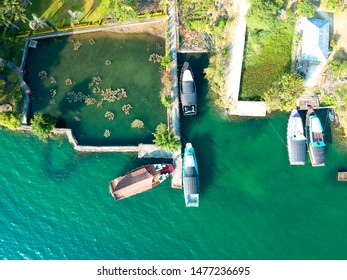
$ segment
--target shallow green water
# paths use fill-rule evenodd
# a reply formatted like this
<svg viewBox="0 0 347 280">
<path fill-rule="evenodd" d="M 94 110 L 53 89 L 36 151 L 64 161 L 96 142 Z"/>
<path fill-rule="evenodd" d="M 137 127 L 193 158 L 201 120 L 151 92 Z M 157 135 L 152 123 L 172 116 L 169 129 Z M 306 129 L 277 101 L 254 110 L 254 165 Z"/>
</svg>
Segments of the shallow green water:
<svg viewBox="0 0 347 280">
<path fill-rule="evenodd" d="M 99 32 L 44 40 L 40 40 L 37 49 L 30 49 L 27 63 L 28 67 L 27 81 L 34 92 L 32 107 L 33 112 L 41 111 L 48 112 L 57 116 L 62 116 L 66 121 L 66 126 L 72 128 L 79 143 L 83 145 L 117 145 L 145 143 L 152 143 L 152 133 L 160 122 L 166 122 L 166 110 L 161 104 L 159 96 L 161 88 L 159 68 L 159 64 L 154 64 L 148 60 L 151 53 L 164 54 L 164 40 L 156 36 L 135 34 L 129 35 Z M 124 88 L 127 94 L 127 98 L 110 103 L 106 101 L 102 102 L 102 107 L 97 108 L 97 104 L 102 98 L 101 93 L 93 93 L 92 89 L 97 87 L 101 89 L 112 88 Z M 97 100 L 95 104 L 87 106 L 84 102 L 69 102 L 68 92 L 80 92 Z M 129 126 L 135 118 L 144 121 L 144 129 L 133 129 Z M 125 115 L 121 107 L 129 103 L 132 107 L 129 115 Z M 101 77 L 102 83 L 89 86 L 95 76 Z M 107 110 L 115 114 L 114 120 L 109 120 L 104 117 Z M 47 79 L 40 79 L 38 73 L 44 69 L 47 73 Z M 77 41 L 83 45 L 78 50 L 74 50 L 74 45 Z M 107 138 L 103 136 L 106 129 L 111 132 L 111 136 Z M 66 85 L 66 79 L 72 79 L 73 85 Z M 56 90 L 56 95 L 52 98 L 50 93 L 52 89 Z M 51 83 L 51 77 L 55 77 L 56 83 Z M 106 60 L 111 61 L 111 65 L 105 65 Z M 90 39 L 94 40 L 95 44 L 91 44 Z"/>
<path fill-rule="evenodd" d="M 201 78 L 202 74 L 201 66 L 206 65 L 206 58 L 190 59 L 195 76 L 198 80 L 199 104 L 199 115 L 182 119 L 183 142 L 191 141 L 196 151 L 201 179 L 200 207 L 195 209 L 184 207 L 183 191 L 171 189 L 169 181 L 145 193 L 117 202 L 108 194 L 108 181 L 144 163 L 132 154 L 76 154 L 66 140 L 51 141 L 44 143 L 26 134 L 7 132 L 0 130 L 1 154 L 7 156 L 0 161 L 0 183 L 2 194 L 0 198 L 1 215 L 0 220 L 0 258 L 5 259 L 210 259 L 347 259 L 347 243 L 344 236 L 347 231 L 347 185 L 336 181 L 336 170 L 347 165 L 347 152 L 343 151 L 328 137 L 327 166 L 313 169 L 308 162 L 302 167 L 289 167 L 286 148 L 275 131 L 285 140 L 287 116 L 282 115 L 267 119 L 253 119 L 229 122 L 216 117 L 212 112 L 206 84 Z"/>
</svg>

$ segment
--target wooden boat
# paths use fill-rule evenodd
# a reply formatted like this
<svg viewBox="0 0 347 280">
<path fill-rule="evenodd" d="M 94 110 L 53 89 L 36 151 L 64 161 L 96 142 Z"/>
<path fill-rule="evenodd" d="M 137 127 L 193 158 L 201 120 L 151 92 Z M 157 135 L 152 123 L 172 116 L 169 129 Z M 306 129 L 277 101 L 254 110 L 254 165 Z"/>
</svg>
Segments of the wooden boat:
<svg viewBox="0 0 347 280">
<path fill-rule="evenodd" d="M 290 116 L 288 123 L 287 132 L 287 143 L 289 159 L 291 165 L 304 165 L 306 160 L 306 139 L 304 135 L 303 123 L 298 111 L 295 109 L 293 109 Z"/>
<path fill-rule="evenodd" d="M 162 182 L 171 174 L 174 169 L 173 164 L 151 164 L 139 168 L 132 171 L 123 176 L 117 178 L 111 181 L 109 185 L 110 192 L 114 199 L 118 200 L 126 198 L 148 190 L 156 186 Z"/>
<path fill-rule="evenodd" d="M 310 157 L 312 166 L 324 166 L 326 158 L 326 146 L 324 142 L 323 135 L 323 129 L 320 121 L 316 114 L 310 105 L 306 117 L 306 135 L 308 152 Z"/>
<path fill-rule="evenodd" d="M 196 87 L 194 79 L 193 73 L 188 62 L 184 62 L 183 67 L 181 72 L 180 83 L 180 92 L 181 104 L 184 117 L 185 116 L 192 115 L 196 115 L 197 113 L 197 98 Z"/>
<path fill-rule="evenodd" d="M 185 203 L 187 207 L 199 207 L 199 180 L 198 167 L 195 155 L 194 149 L 191 144 L 192 143 L 187 143 L 185 148 L 183 160 L 183 187 L 184 193 Z"/>
</svg>

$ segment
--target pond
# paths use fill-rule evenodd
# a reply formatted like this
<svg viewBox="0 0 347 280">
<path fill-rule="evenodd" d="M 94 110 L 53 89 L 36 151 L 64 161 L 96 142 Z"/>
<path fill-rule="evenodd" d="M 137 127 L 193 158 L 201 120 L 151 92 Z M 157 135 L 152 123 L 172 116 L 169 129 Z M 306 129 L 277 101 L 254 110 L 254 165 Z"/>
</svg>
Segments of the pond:
<svg viewBox="0 0 347 280">
<path fill-rule="evenodd" d="M 33 92 L 32 103 L 32 113 L 41 112 L 53 114 L 60 119 L 58 126 L 65 126 L 72 129 L 79 144 L 84 145 L 135 145 L 139 143 L 151 143 L 153 138 L 152 133 L 160 122 L 166 123 L 166 110 L 160 102 L 161 76 L 159 63 L 149 62 L 149 55 L 154 54 L 165 55 L 165 42 L 163 38 L 145 34 L 123 34 L 108 32 L 98 32 L 64 37 L 40 40 L 36 49 L 30 49 L 27 61 L 27 81 Z M 137 118 L 144 123 L 144 128 L 131 128 L 131 124 Z"/>
</svg>

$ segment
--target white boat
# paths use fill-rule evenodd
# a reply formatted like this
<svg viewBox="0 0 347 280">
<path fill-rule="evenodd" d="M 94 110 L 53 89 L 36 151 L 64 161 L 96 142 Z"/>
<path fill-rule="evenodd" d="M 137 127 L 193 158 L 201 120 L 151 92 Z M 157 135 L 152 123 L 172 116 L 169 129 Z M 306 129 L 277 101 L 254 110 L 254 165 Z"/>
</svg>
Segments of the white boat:
<svg viewBox="0 0 347 280">
<path fill-rule="evenodd" d="M 306 131 L 307 145 L 309 154 L 311 161 L 312 166 L 324 166 L 326 158 L 326 146 L 324 142 L 323 133 L 323 129 L 320 121 L 316 114 L 310 105 L 306 117 Z"/>
<path fill-rule="evenodd" d="M 287 142 L 289 161 L 291 165 L 305 165 L 306 157 L 306 138 L 304 135 L 303 123 L 299 113 L 296 109 L 293 109 L 290 115 L 288 123 L 287 132 Z"/>
<path fill-rule="evenodd" d="M 185 148 L 183 160 L 183 187 L 184 193 L 185 203 L 187 207 L 199 207 L 199 180 L 198 167 L 195 155 L 194 149 L 191 143 L 187 143 Z"/>
</svg>

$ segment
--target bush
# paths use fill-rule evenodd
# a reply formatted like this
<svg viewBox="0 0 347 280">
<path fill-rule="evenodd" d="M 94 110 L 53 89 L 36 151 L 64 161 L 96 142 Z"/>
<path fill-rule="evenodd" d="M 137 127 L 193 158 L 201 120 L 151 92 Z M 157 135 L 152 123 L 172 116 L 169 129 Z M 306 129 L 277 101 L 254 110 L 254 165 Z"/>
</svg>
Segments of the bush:
<svg viewBox="0 0 347 280">
<path fill-rule="evenodd" d="M 298 4 L 298 11 L 301 16 L 305 17 L 310 18 L 314 17 L 315 11 L 314 6 L 306 0 L 302 1 Z"/>
<path fill-rule="evenodd" d="M 34 134 L 38 136 L 41 139 L 47 138 L 50 134 L 50 132 L 54 129 L 56 122 L 56 118 L 49 114 L 37 113 L 36 113 L 31 121 L 32 130 Z"/>
<path fill-rule="evenodd" d="M 163 57 L 160 63 L 162 65 L 160 66 L 166 67 L 170 67 L 171 61 L 170 55 L 167 55 Z"/>
<path fill-rule="evenodd" d="M 7 127 L 9 129 L 14 130 L 20 127 L 21 125 L 20 118 L 20 114 L 8 111 L 6 111 L 4 112 L 0 113 L 0 125 Z"/>
<path fill-rule="evenodd" d="M 180 147 L 180 143 L 179 138 L 175 136 L 173 130 L 167 128 L 167 127 L 164 123 L 160 123 L 157 127 L 155 133 L 151 133 L 153 134 L 155 138 L 153 141 L 154 144 L 159 147 L 163 149 L 168 151 L 173 152 L 177 151 Z"/>
<path fill-rule="evenodd" d="M 165 108 L 170 108 L 172 105 L 173 101 L 171 97 L 171 96 L 164 94 L 162 94 L 161 97 L 161 102 Z"/>
<path fill-rule="evenodd" d="M 303 92 L 304 88 L 304 80 L 300 75 L 296 74 L 284 74 L 278 81 L 273 83 L 272 87 L 267 91 L 266 91 L 264 95 L 264 99 L 266 103 L 267 109 L 268 112 L 275 111 L 289 111 L 295 107 L 296 100 L 299 95 Z"/>
<path fill-rule="evenodd" d="M 343 1 L 339 0 L 328 0 L 327 3 L 327 8 L 330 9 L 334 9 L 341 8 L 343 5 Z"/>
</svg>

